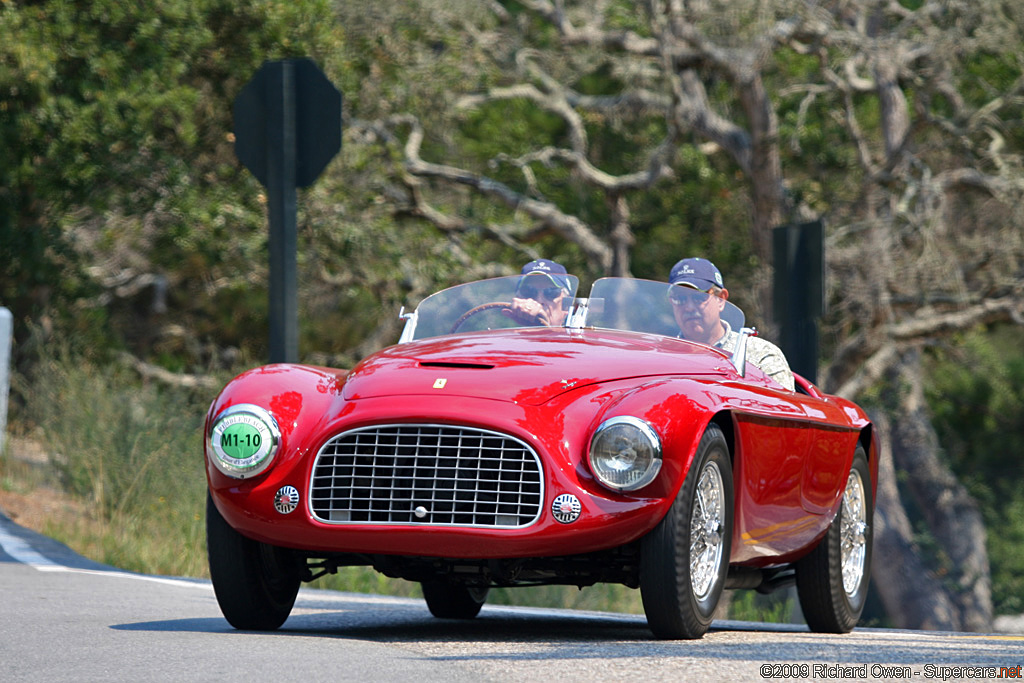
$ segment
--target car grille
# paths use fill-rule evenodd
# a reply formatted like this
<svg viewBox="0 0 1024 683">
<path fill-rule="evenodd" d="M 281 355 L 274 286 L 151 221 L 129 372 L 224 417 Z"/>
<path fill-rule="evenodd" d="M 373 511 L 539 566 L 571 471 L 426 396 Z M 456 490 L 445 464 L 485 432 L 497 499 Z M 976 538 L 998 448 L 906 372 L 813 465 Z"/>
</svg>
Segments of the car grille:
<svg viewBox="0 0 1024 683">
<path fill-rule="evenodd" d="M 319 451 L 313 469 L 310 502 L 314 517 L 328 523 L 365 523 L 505 528 L 530 526 L 540 515 L 543 493 L 540 458 L 526 443 L 507 435 L 469 427 L 409 424 L 375 426 L 348 431 L 331 438 Z"/>
</svg>

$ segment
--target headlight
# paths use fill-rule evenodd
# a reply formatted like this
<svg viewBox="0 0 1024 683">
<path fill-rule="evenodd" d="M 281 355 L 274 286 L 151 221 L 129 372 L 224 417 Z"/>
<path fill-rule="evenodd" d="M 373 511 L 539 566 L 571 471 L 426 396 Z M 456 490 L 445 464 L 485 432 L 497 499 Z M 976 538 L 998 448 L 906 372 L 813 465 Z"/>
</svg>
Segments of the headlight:
<svg viewBox="0 0 1024 683">
<path fill-rule="evenodd" d="M 660 471 L 662 461 L 660 440 L 656 432 L 646 421 L 630 416 L 621 416 L 611 418 L 602 423 L 591 439 L 589 458 L 592 471 L 601 483 L 611 489 L 629 491 L 638 489 L 650 483 Z"/>
<path fill-rule="evenodd" d="M 207 441 L 207 450 L 214 465 L 225 475 L 240 479 L 253 476 L 265 470 L 271 463 L 279 447 L 281 434 L 276 420 L 269 412 L 258 406 L 250 404 L 240 404 L 231 407 L 220 413 L 213 422 Z"/>
</svg>

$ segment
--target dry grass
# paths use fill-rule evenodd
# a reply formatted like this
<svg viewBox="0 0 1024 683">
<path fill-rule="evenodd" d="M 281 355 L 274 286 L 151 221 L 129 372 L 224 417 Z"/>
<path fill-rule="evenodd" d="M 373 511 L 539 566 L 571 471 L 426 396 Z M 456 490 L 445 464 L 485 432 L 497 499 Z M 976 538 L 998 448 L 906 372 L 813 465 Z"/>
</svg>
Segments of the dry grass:
<svg viewBox="0 0 1024 683">
<path fill-rule="evenodd" d="M 81 519 L 89 516 L 86 507 L 82 502 L 63 492 L 57 484 L 55 474 L 50 469 L 44 450 L 35 440 L 10 436 L 6 439 L 6 453 L 0 459 L 0 509 L 12 520 L 25 527 L 41 533 L 45 532 L 47 525 Z"/>
</svg>

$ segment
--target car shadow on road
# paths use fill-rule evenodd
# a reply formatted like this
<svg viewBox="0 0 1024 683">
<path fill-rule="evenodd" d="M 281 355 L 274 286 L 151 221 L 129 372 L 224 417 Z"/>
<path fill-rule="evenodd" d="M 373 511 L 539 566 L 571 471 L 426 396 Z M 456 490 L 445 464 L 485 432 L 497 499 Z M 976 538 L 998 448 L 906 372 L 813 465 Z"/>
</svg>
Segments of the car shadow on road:
<svg viewBox="0 0 1024 683">
<path fill-rule="evenodd" d="M 935 634 L 934 642 L 909 648 L 907 633 L 882 629 L 861 629 L 845 635 L 812 634 L 805 625 L 717 621 L 703 639 L 694 641 L 655 641 L 643 616 L 489 605 L 473 620 L 449 620 L 433 618 L 421 600 L 317 591 L 320 595 L 302 597 L 281 629 L 271 632 L 235 630 L 220 616 L 118 624 L 110 628 L 127 631 L 204 632 L 218 637 L 283 639 L 300 638 L 359 640 L 400 645 L 434 660 L 457 662 L 492 660 L 522 661 L 612 659 L 698 658 L 724 662 L 790 661 L 794 637 L 805 661 L 840 662 L 916 666 L 968 657 L 973 664 L 1007 664 L 1006 643 L 985 643 L 984 638 L 966 639 L 963 634 Z"/>
</svg>

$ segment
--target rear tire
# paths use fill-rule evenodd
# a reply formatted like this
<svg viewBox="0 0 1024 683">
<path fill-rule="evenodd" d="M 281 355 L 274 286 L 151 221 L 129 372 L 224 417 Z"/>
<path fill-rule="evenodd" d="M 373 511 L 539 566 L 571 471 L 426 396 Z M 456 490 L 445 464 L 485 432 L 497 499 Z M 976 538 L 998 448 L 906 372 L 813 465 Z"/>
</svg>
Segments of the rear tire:
<svg viewBox="0 0 1024 683">
<path fill-rule="evenodd" d="M 440 580 L 421 582 L 423 594 L 429 610 L 434 617 L 449 619 L 472 619 L 476 617 L 486 600 L 489 588 L 470 587 L 462 584 L 452 583 Z"/>
<path fill-rule="evenodd" d="M 727 442 L 720 428 L 712 422 L 702 437 L 689 472 L 680 491 L 665 518 L 641 542 L 640 589 L 645 612 L 652 632 L 658 639 L 696 639 L 702 637 L 709 627 L 723 590 L 731 551 L 733 503 L 733 482 Z"/>
<path fill-rule="evenodd" d="M 870 577 L 873 533 L 873 504 L 870 475 L 864 449 L 858 444 L 840 508 L 828 531 L 817 547 L 795 564 L 798 595 L 805 619 L 812 631 L 826 633 L 845 633 L 851 631 L 859 619 L 865 604 Z"/>
<path fill-rule="evenodd" d="M 225 521 L 208 492 L 206 525 L 208 558 L 211 578 L 217 600 L 224 616 L 233 627 L 242 630 L 275 630 L 283 624 L 290 614 L 301 582 L 301 561 L 288 550 L 252 540 L 240 534 Z"/>
</svg>

